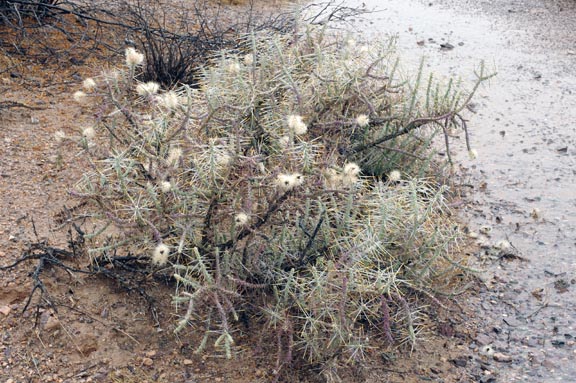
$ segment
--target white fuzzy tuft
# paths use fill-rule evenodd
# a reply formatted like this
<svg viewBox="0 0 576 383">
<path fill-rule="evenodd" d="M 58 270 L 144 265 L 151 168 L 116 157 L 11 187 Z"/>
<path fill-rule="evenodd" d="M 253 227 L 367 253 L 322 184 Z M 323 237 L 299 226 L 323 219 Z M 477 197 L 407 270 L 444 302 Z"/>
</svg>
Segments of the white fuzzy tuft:
<svg viewBox="0 0 576 383">
<path fill-rule="evenodd" d="M 287 118 L 288 125 L 291 130 L 297 135 L 302 135 L 307 133 L 307 126 L 303 121 L 301 116 L 297 115 L 289 115 Z"/>
<path fill-rule="evenodd" d="M 130 47 L 126 49 L 125 54 L 125 58 L 127 66 L 132 67 L 134 67 L 142 64 L 144 60 L 144 56 L 143 54 L 136 51 L 133 47 Z"/>
<path fill-rule="evenodd" d="M 369 117 L 363 113 L 356 118 L 356 123 L 361 127 L 365 127 L 369 125 L 370 121 Z"/>
<path fill-rule="evenodd" d="M 86 78 L 83 82 L 83 88 L 87 91 L 91 91 L 95 89 L 97 85 L 95 81 L 91 78 Z"/>
<path fill-rule="evenodd" d="M 54 133 L 54 137 L 57 143 L 61 143 L 62 142 L 67 138 L 66 133 L 61 130 L 59 130 Z"/>
<path fill-rule="evenodd" d="M 243 213 L 237 213 L 234 219 L 236 226 L 246 226 L 248 223 L 250 219 L 250 218 L 247 214 Z"/>
<path fill-rule="evenodd" d="M 145 83 L 141 83 L 137 85 L 136 90 L 137 94 L 144 97 L 145 96 L 150 96 L 155 94 L 159 91 L 160 87 L 161 86 L 157 83 L 153 82 L 149 82 Z"/>
<path fill-rule="evenodd" d="M 163 106 L 167 109 L 171 110 L 175 109 L 179 106 L 180 102 L 180 99 L 178 95 L 173 91 L 166 92 L 168 93 L 163 94 L 161 99 Z"/>
<path fill-rule="evenodd" d="M 90 140 L 94 138 L 96 134 L 96 133 L 93 127 L 88 127 L 84 129 L 82 133 L 82 136 L 88 140 Z"/>
<path fill-rule="evenodd" d="M 344 165 L 343 171 L 344 175 L 349 176 L 357 176 L 360 172 L 360 167 L 355 163 L 348 163 Z"/>
<path fill-rule="evenodd" d="M 170 250 L 169 247 L 164 244 L 160 243 L 155 248 L 153 252 L 152 258 L 151 260 L 154 265 L 163 266 L 167 263 L 170 254 Z"/>
<path fill-rule="evenodd" d="M 86 99 L 87 96 L 85 92 L 81 91 L 76 91 L 73 95 L 74 100 L 79 103 L 85 103 Z"/>
<path fill-rule="evenodd" d="M 400 171 L 396 170 L 394 170 L 389 173 L 388 178 L 390 182 L 396 182 L 400 181 L 402 177 Z"/>
<path fill-rule="evenodd" d="M 171 191 L 172 189 L 172 184 L 168 181 L 162 181 L 160 184 L 160 188 L 163 193 L 167 193 Z"/>
</svg>

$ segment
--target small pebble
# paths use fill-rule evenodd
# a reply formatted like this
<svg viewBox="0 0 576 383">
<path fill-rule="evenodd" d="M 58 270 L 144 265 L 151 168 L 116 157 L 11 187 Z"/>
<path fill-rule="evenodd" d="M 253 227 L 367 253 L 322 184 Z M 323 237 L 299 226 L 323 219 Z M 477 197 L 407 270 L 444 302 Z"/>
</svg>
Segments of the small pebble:
<svg viewBox="0 0 576 383">
<path fill-rule="evenodd" d="M 146 366 L 151 366 L 155 363 L 154 362 L 151 358 L 146 357 L 142 359 L 142 364 Z"/>
<path fill-rule="evenodd" d="M 493 358 L 494 360 L 499 362 L 508 363 L 512 361 L 512 357 L 508 355 L 501 353 L 494 353 Z"/>
<path fill-rule="evenodd" d="M 480 233 L 481 233 L 485 235 L 489 235 L 491 233 L 492 229 L 492 227 L 490 226 L 483 226 L 479 229 Z"/>
<path fill-rule="evenodd" d="M 4 315 L 4 316 L 8 316 L 11 311 L 11 308 L 8 306 L 3 306 L 1 307 L 0 308 L 0 313 Z"/>
<path fill-rule="evenodd" d="M 545 367 L 550 370 L 554 369 L 558 367 L 556 363 L 551 360 L 550 358 L 546 358 L 542 363 L 541 365 L 544 367 Z"/>
<path fill-rule="evenodd" d="M 506 240 L 500 240 L 495 244 L 495 248 L 501 250 L 506 251 L 511 249 L 512 247 L 510 242 Z"/>
<path fill-rule="evenodd" d="M 479 333 L 481 334 L 477 334 L 476 338 L 476 342 L 481 346 L 484 346 L 490 344 L 492 341 L 490 337 L 485 334 Z"/>
</svg>

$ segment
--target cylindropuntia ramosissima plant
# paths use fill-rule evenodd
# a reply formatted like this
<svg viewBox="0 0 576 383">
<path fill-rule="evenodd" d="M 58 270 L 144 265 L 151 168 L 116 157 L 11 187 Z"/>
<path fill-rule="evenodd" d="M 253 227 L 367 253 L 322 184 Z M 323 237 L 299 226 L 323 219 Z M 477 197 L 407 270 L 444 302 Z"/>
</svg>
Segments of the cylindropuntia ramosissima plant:
<svg viewBox="0 0 576 383">
<path fill-rule="evenodd" d="M 127 49 L 125 70 L 89 81 L 90 97 L 98 97 L 96 135 L 89 133 L 91 144 L 82 146 L 92 165 L 72 193 L 88 203 L 85 207 L 102 226 L 88 237 L 108 239 L 101 245 L 92 244 L 91 257 L 121 253 L 148 254 L 156 268 L 172 264 L 177 285 L 175 303 L 186 308 L 176 329 L 199 320 L 215 338 L 214 344 L 231 356 L 234 329 L 240 310 L 259 318 L 278 335 L 278 367 L 296 353 L 314 362 L 325 362 L 339 356 L 347 360 L 361 360 L 375 338 L 391 342 L 414 342 L 418 329 L 418 310 L 413 309 L 405 296 L 416 291 L 431 295 L 451 285 L 453 270 L 462 267 L 451 257 L 458 246 L 461 233 L 446 215 L 445 188 L 399 174 L 414 174 L 430 163 L 431 139 L 445 125 L 458 125 L 459 112 L 467 100 L 452 84 L 446 92 L 431 80 L 423 99 L 417 94 L 418 85 L 398 78 L 397 62 L 390 45 L 372 45 L 368 50 L 342 45 L 322 31 L 310 31 L 298 36 L 250 36 L 244 44 L 250 51 L 246 57 L 232 52 L 220 52 L 204 67 L 197 84 L 166 91 L 154 83 L 138 83 L 133 76 L 143 59 L 135 49 Z M 75 97 L 84 102 L 87 96 Z"/>
</svg>

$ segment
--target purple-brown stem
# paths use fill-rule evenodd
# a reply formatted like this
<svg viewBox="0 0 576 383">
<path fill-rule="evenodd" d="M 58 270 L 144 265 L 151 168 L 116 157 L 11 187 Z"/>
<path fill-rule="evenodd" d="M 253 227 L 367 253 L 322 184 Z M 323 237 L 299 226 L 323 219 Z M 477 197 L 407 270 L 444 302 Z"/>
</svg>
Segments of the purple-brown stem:
<svg viewBox="0 0 576 383">
<path fill-rule="evenodd" d="M 387 298 L 383 295 L 381 297 L 382 325 L 382 330 L 383 330 L 386 342 L 388 345 L 392 345 L 394 342 L 391 330 L 390 313 L 390 309 L 387 302 Z"/>
</svg>

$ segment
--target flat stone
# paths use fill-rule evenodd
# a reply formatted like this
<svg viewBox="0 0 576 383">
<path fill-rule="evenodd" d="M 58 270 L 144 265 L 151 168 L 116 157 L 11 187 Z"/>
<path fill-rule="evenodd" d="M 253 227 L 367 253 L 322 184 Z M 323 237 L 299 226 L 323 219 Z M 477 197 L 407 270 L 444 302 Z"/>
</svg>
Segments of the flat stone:
<svg viewBox="0 0 576 383">
<path fill-rule="evenodd" d="M 536 339 L 538 338 L 531 337 L 529 338 L 522 339 L 521 343 L 529 347 L 538 347 L 540 344 L 540 340 Z"/>
<path fill-rule="evenodd" d="M 151 358 L 146 357 L 142 359 L 142 364 L 146 366 L 151 366 L 155 363 L 154 362 Z"/>
<path fill-rule="evenodd" d="M 549 370 L 552 370 L 558 367 L 556 363 L 549 358 L 546 358 L 541 364 L 541 365 Z"/>
<path fill-rule="evenodd" d="M 12 310 L 9 306 L 3 306 L 1 307 L 0 308 L 0 313 L 4 315 L 4 316 L 8 316 L 9 314 Z"/>
<path fill-rule="evenodd" d="M 477 345 L 483 346 L 492 343 L 492 339 L 487 335 L 483 333 L 479 333 L 476 337 L 476 342 L 479 344 Z"/>
<path fill-rule="evenodd" d="M 451 360 L 449 361 L 452 363 L 456 366 L 459 367 L 466 367 L 468 360 L 467 358 L 463 356 L 464 357 L 458 357 Z"/>
<path fill-rule="evenodd" d="M 504 363 L 508 363 L 512 362 L 512 357 L 506 354 L 501 353 L 497 352 L 498 353 L 494 353 L 493 358 L 496 361 Z"/>
<path fill-rule="evenodd" d="M 59 327 L 60 323 L 59 319 L 55 317 L 48 312 L 46 312 L 42 314 L 41 321 L 44 330 L 49 331 L 53 330 Z"/>
</svg>

